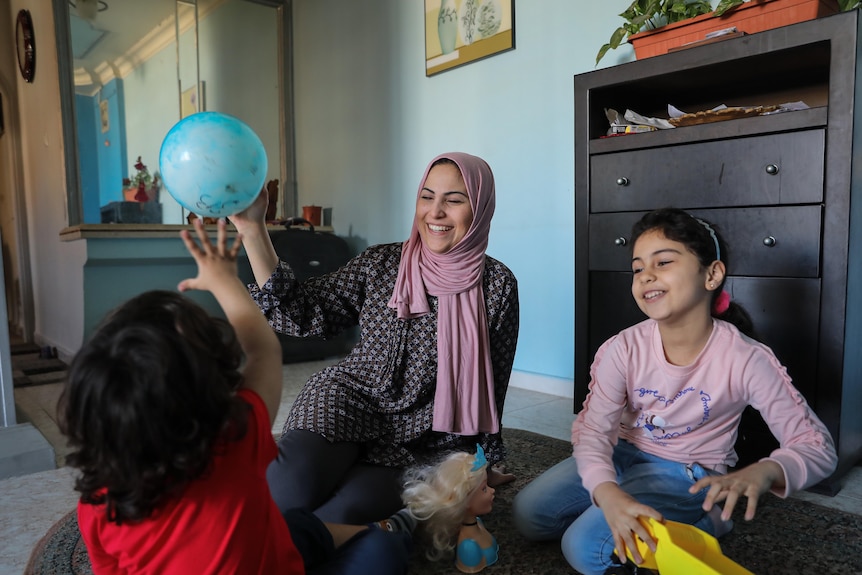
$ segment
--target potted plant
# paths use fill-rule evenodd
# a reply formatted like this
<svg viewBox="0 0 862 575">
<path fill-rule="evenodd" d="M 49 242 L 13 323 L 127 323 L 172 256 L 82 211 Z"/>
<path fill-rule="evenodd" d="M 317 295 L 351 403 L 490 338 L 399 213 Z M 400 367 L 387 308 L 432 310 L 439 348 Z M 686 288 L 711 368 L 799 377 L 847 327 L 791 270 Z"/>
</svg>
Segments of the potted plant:
<svg viewBox="0 0 862 575">
<path fill-rule="evenodd" d="M 156 199 L 159 187 L 159 174 L 151 175 L 146 165 L 142 163 L 141 156 L 138 156 L 136 163 L 133 165 L 136 170 L 135 175 L 130 178 L 123 178 L 124 194 L 124 201 L 145 202 Z M 148 190 L 152 196 L 148 195 Z"/>
<path fill-rule="evenodd" d="M 693 0 L 634 0 L 627 10 L 620 14 L 626 23 L 614 31 L 609 42 L 601 47 L 597 55 L 596 64 L 609 49 L 616 49 L 625 39 L 633 45 L 638 59 L 665 53 L 672 49 L 705 39 L 705 34 L 735 27 L 739 32 L 753 33 L 856 8 L 862 6 L 862 0 L 721 0 L 713 12 L 709 1 Z"/>
<path fill-rule="evenodd" d="M 600 48 L 596 58 L 597 64 L 608 50 L 618 48 L 623 40 L 644 30 L 656 29 L 666 25 L 709 13 L 712 9 L 710 2 L 705 0 L 692 1 L 686 0 L 635 0 L 620 16 L 627 22 L 614 31 L 609 41 Z"/>
</svg>

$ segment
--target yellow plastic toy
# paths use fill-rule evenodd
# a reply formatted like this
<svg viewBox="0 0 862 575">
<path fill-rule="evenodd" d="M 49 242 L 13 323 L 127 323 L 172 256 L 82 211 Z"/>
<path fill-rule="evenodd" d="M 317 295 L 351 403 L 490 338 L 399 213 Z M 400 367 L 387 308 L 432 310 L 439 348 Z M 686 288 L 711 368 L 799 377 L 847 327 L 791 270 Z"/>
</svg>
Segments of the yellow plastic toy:
<svg viewBox="0 0 862 575">
<path fill-rule="evenodd" d="M 705 532 L 691 525 L 668 520 L 662 523 L 650 518 L 640 518 L 656 542 L 656 551 L 652 552 L 646 543 L 634 537 L 643 562 L 637 566 L 656 570 L 662 575 L 754 575 L 754 574 L 723 555 L 717 539 Z M 627 557 L 633 561 L 631 551 L 627 549 Z"/>
</svg>

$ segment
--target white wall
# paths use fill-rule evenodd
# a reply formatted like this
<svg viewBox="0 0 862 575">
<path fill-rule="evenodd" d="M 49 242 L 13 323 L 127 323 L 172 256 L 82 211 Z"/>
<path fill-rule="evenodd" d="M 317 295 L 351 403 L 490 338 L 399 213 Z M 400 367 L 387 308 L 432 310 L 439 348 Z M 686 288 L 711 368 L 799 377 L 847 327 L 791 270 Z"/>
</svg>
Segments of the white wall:
<svg viewBox="0 0 862 575">
<path fill-rule="evenodd" d="M 85 261 L 85 242 L 59 242 L 59 233 L 67 224 L 66 192 L 57 61 L 53 14 L 50 0 L 9 0 L 8 8 L 11 12 L 13 27 L 19 9 L 29 9 L 33 21 L 36 46 L 36 69 L 33 83 L 22 82 L 15 63 L 10 71 L 6 62 L 0 62 L 1 72 L 15 78 L 17 89 L 23 181 L 25 191 L 35 314 L 35 337 L 38 342 L 49 342 L 65 354 L 75 351 L 81 346 L 83 318 L 83 265 Z M 14 28 L 10 31 L 3 30 L 1 37 L 14 44 Z"/>
<path fill-rule="evenodd" d="M 630 0 L 606 0 L 600 3 L 571 0 L 515 0 L 515 49 L 429 78 L 424 73 L 424 12 L 422 0 L 370 0 L 362 3 L 343 0 L 294 0 L 295 61 L 298 185 L 300 204 L 332 206 L 336 233 L 350 235 L 357 246 L 404 240 L 409 232 L 417 186 L 427 162 L 440 152 L 460 150 L 484 157 L 496 172 L 497 205 L 488 252 L 508 265 L 520 281 L 521 325 L 515 369 L 548 376 L 545 391 L 572 393 L 574 334 L 574 220 L 573 75 L 595 69 L 595 53 L 622 21 L 616 15 L 627 7 Z M 633 58 L 627 46 L 607 54 L 600 65 L 609 66 Z"/>
</svg>

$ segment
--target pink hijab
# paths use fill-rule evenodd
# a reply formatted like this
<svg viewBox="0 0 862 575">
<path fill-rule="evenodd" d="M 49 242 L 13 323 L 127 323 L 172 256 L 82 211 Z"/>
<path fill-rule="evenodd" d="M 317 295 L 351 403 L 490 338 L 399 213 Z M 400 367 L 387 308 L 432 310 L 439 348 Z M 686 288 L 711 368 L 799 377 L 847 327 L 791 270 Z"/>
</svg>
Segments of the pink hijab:
<svg viewBox="0 0 862 575">
<path fill-rule="evenodd" d="M 486 310 L 482 285 L 490 225 L 495 207 L 495 191 L 493 175 L 487 163 L 480 158 L 459 151 L 439 155 L 428 165 L 419 186 L 417 201 L 434 161 L 445 158 L 456 162 L 464 181 L 473 213 L 473 220 L 464 238 L 445 254 L 438 254 L 429 250 L 421 240 L 415 219 L 408 239 L 403 245 L 399 269 L 393 295 L 388 305 L 397 310 L 398 318 L 405 319 L 424 315 L 431 311 L 425 293 L 438 297 L 438 364 L 432 430 L 473 436 L 479 432 L 496 433 L 500 430 L 495 399 Z"/>
</svg>

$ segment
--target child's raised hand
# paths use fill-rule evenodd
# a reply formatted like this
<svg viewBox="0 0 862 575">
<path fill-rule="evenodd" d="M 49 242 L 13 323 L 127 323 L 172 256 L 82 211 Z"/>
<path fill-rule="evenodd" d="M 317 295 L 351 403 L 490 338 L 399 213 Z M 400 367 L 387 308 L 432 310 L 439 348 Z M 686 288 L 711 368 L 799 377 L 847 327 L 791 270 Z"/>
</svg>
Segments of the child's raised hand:
<svg viewBox="0 0 862 575">
<path fill-rule="evenodd" d="M 597 486 L 594 491 L 595 501 L 602 510 L 613 535 L 614 543 L 620 558 L 624 563 L 627 549 L 636 563 L 642 563 L 643 559 L 638 550 L 634 537 L 638 537 L 646 543 L 651 551 L 656 551 L 656 543 L 643 523 L 638 520 L 639 516 L 651 517 L 659 521 L 663 521 L 662 515 L 651 507 L 640 503 L 616 484 L 612 482 L 605 482 Z"/>
<path fill-rule="evenodd" d="M 693 494 L 705 488 L 710 488 L 703 504 L 703 509 L 708 512 L 717 502 L 726 501 L 720 518 L 724 521 L 729 520 L 740 496 L 745 496 L 747 500 L 745 520 L 749 521 L 754 518 L 759 497 L 774 487 L 779 489 L 784 487 L 785 479 L 783 469 L 774 461 L 765 460 L 750 465 L 738 471 L 719 476 L 709 476 L 697 481 L 688 491 Z"/>
<path fill-rule="evenodd" d="M 237 278 L 237 257 L 242 244 L 242 236 L 238 235 L 232 245 L 228 246 L 227 238 L 226 223 L 224 219 L 219 219 L 218 224 L 216 245 L 211 242 L 200 218 L 196 218 L 193 223 L 200 245 L 193 239 L 189 230 L 181 230 L 180 235 L 187 249 L 195 260 L 198 268 L 198 277 L 182 280 L 177 287 L 181 291 L 192 289 L 213 291 L 211 290 L 229 278 Z"/>
</svg>

